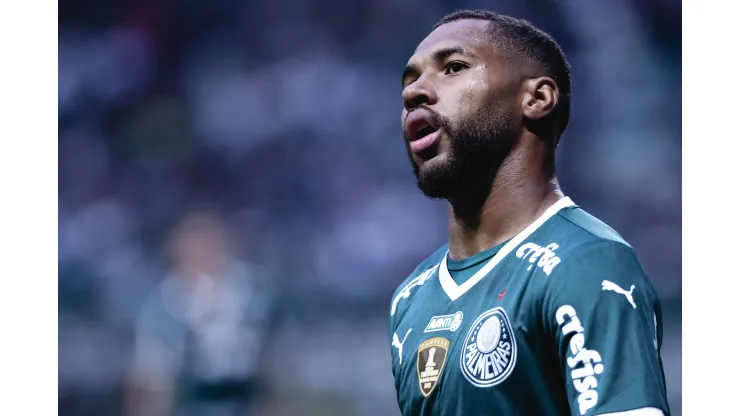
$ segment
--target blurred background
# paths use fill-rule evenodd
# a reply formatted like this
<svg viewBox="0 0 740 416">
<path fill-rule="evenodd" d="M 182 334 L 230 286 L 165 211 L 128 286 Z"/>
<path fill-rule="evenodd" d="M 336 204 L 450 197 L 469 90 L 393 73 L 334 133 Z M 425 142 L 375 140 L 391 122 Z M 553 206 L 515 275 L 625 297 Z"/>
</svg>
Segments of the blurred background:
<svg viewBox="0 0 740 416">
<path fill-rule="evenodd" d="M 355 2 L 331 0 L 214 1 L 170 0 L 59 0 L 59 414 L 64 415 L 398 415 L 390 365 L 387 315 L 392 292 L 419 262 L 446 241 L 445 205 L 427 200 L 416 190 L 400 136 L 400 74 L 409 56 L 439 18 L 457 8 L 485 8 L 529 19 L 560 41 L 573 67 L 573 116 L 558 152 L 558 174 L 566 195 L 620 232 L 637 250 L 663 301 L 665 334 L 662 353 L 673 415 L 681 415 L 681 3 L 677 0 L 508 0 L 504 1 L 378 0 Z"/>
</svg>

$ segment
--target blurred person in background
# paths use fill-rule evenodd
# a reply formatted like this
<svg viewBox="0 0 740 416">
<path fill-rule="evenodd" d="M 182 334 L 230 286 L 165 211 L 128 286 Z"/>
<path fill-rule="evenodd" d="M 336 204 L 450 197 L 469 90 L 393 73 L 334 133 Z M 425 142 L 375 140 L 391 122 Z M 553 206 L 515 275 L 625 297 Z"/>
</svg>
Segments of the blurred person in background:
<svg viewBox="0 0 740 416">
<path fill-rule="evenodd" d="M 126 405 L 129 416 L 153 415 L 249 415 L 258 397 L 259 366 L 266 330 L 269 308 L 263 273 L 258 268 L 236 258 L 223 222 L 213 211 L 199 209 L 188 213 L 173 231 L 170 243 L 172 265 L 169 273 L 150 295 L 143 306 L 136 330 L 131 383 Z"/>
<path fill-rule="evenodd" d="M 420 190 L 428 197 L 449 201 L 449 241 L 418 266 L 393 294 L 390 312 L 392 367 L 400 410 L 403 415 L 603 415 L 607 414 L 657 416 L 670 415 L 660 351 L 662 340 L 662 314 L 658 297 L 635 252 L 617 232 L 564 197 L 555 175 L 555 148 L 570 119 L 570 66 L 555 39 L 526 21 L 486 11 L 461 11 L 445 16 L 418 46 L 402 75 L 403 129 L 406 147 Z"/>
</svg>

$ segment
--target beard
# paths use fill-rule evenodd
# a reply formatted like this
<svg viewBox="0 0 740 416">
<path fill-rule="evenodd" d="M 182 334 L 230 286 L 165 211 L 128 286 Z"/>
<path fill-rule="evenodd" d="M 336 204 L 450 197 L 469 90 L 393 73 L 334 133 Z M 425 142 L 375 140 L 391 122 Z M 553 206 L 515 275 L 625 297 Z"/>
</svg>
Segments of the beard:
<svg viewBox="0 0 740 416">
<path fill-rule="evenodd" d="M 404 131 L 407 154 L 411 163 L 418 187 L 425 196 L 435 199 L 478 199 L 487 197 L 500 166 L 513 149 L 517 136 L 516 127 L 510 117 L 498 108 L 492 106 L 483 108 L 461 122 L 454 124 L 448 119 L 429 109 L 436 124 L 449 137 L 450 147 L 444 160 L 418 165 L 411 155 L 408 133 Z"/>
</svg>

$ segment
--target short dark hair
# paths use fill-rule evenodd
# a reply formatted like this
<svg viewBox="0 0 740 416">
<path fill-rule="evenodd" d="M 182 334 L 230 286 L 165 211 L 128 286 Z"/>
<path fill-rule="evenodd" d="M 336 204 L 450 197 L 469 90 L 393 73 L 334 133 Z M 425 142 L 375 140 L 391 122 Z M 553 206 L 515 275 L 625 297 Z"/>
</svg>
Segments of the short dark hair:
<svg viewBox="0 0 740 416">
<path fill-rule="evenodd" d="M 557 129 L 554 139 L 556 144 L 569 123 L 571 107 L 571 85 L 570 66 L 560 46 L 550 35 L 534 26 L 531 22 L 489 11 L 479 10 L 459 10 L 445 16 L 433 26 L 432 31 L 444 24 L 459 20 L 473 19 L 486 20 L 490 22 L 490 33 L 492 42 L 506 54 L 513 56 L 523 62 L 535 65 L 555 81 L 559 91 L 559 101 L 551 116 Z"/>
</svg>

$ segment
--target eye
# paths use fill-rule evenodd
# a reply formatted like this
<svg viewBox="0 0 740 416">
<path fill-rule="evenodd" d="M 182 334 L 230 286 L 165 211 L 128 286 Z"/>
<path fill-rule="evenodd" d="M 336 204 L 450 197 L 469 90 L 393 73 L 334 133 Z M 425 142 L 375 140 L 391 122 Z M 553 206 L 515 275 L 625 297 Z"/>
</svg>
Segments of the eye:
<svg viewBox="0 0 740 416">
<path fill-rule="evenodd" d="M 467 68 L 467 65 L 461 62 L 457 61 L 453 61 L 453 62 L 448 63 L 445 68 L 445 73 L 446 75 L 459 73 L 460 72 Z"/>
</svg>

